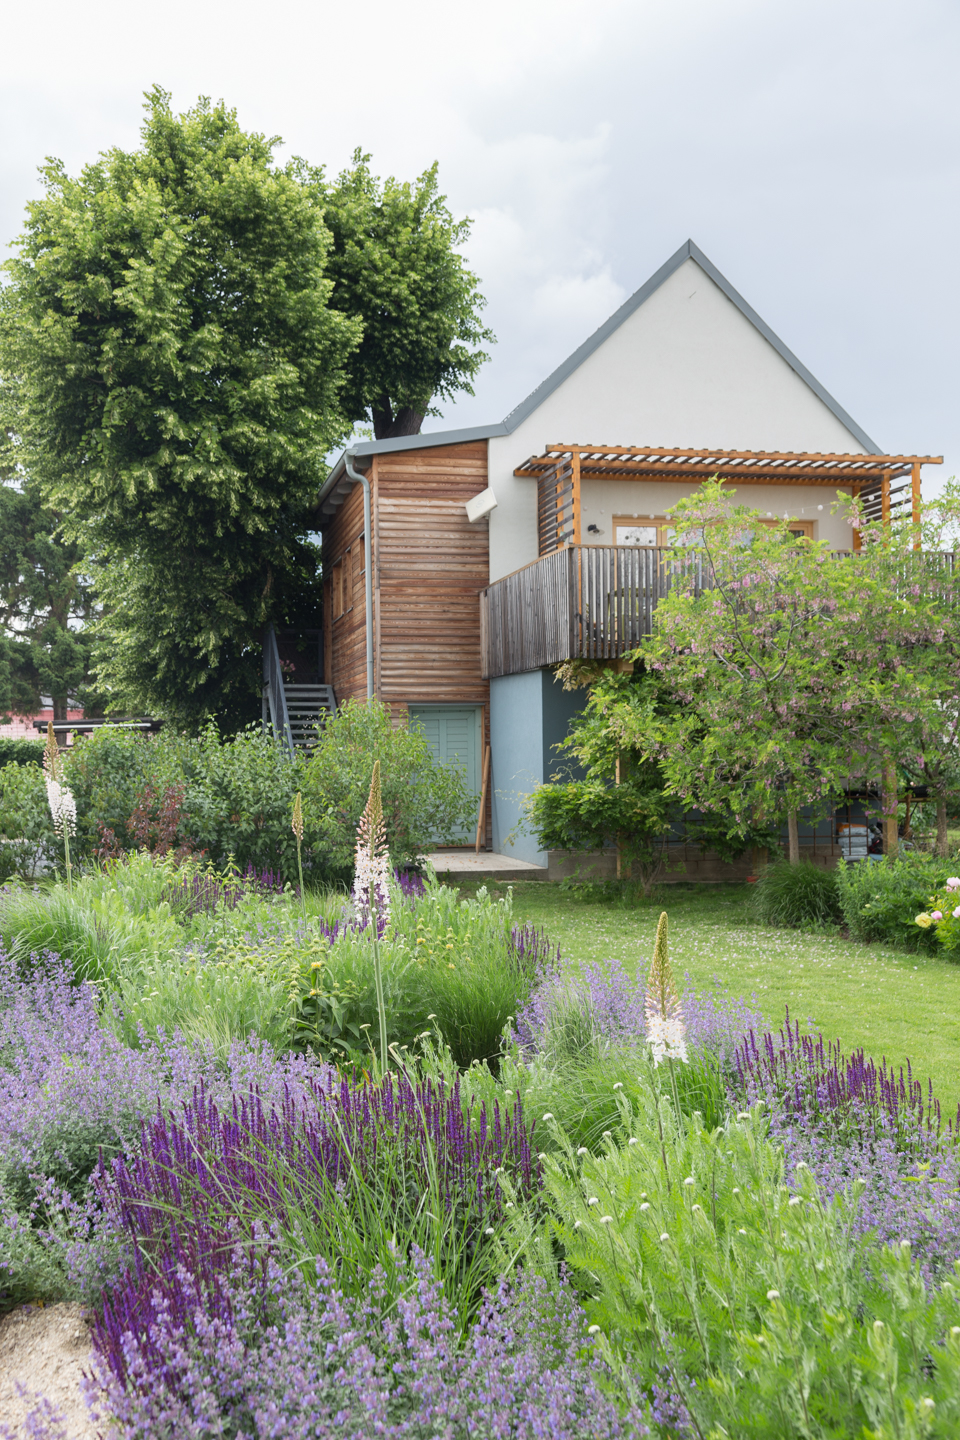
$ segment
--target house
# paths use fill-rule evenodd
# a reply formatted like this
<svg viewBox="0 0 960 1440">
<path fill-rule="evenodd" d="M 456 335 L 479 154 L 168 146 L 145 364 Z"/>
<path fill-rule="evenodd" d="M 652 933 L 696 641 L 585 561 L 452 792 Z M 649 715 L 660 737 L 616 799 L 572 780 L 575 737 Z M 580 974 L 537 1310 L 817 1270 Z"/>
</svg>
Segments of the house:
<svg viewBox="0 0 960 1440">
<path fill-rule="evenodd" d="M 316 502 L 324 554 L 323 679 L 340 700 L 375 695 L 424 727 L 440 757 L 460 759 L 478 792 L 485 743 L 492 755 L 487 841 L 499 851 L 514 831 L 525 795 L 554 769 L 553 745 L 562 738 L 583 694 L 562 691 L 550 667 L 574 655 L 614 660 L 638 641 L 664 584 L 669 507 L 713 473 L 726 477 L 741 499 L 844 551 L 858 536 L 829 510 L 837 489 L 862 493 L 878 513 L 919 502 L 920 466 L 937 457 L 887 456 L 779 339 L 691 240 L 686 242 L 624 305 L 501 423 L 360 444 L 338 458 Z M 513 853 L 536 863 L 547 863 L 531 836 L 513 835 Z"/>
</svg>

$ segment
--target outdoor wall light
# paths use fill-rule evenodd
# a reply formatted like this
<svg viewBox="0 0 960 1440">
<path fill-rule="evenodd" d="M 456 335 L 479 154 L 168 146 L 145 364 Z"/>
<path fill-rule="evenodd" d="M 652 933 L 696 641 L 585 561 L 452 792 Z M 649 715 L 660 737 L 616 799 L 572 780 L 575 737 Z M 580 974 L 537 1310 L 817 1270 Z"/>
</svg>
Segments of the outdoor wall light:
<svg viewBox="0 0 960 1440">
<path fill-rule="evenodd" d="M 595 534 L 600 534 L 601 532 L 599 528 L 596 524 L 591 524 L 587 526 L 588 533 Z"/>
</svg>

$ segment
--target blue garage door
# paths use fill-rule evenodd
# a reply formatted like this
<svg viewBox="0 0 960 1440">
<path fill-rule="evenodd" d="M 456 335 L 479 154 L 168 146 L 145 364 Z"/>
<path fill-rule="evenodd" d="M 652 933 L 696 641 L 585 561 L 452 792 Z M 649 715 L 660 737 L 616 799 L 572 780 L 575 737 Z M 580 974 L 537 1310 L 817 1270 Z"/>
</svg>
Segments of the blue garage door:
<svg viewBox="0 0 960 1440">
<path fill-rule="evenodd" d="M 479 798 L 482 761 L 482 707 L 409 706 L 410 726 L 419 726 L 437 758 L 443 762 L 463 768 L 469 790 Z M 475 826 L 464 828 L 455 838 L 462 843 L 474 840 Z"/>
</svg>

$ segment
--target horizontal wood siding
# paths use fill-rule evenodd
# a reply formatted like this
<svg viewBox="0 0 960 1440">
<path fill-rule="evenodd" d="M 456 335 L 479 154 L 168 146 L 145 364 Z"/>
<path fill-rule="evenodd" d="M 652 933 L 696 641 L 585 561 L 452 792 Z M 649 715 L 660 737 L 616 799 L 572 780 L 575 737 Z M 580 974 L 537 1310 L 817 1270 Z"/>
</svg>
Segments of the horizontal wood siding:
<svg viewBox="0 0 960 1440">
<path fill-rule="evenodd" d="M 482 674 L 479 594 L 489 582 L 488 522 L 468 523 L 465 503 L 487 486 L 487 450 L 486 441 L 377 456 L 375 467 L 377 626 L 378 635 L 377 692 L 386 703 L 397 704 L 487 704 L 489 687 Z"/>
<path fill-rule="evenodd" d="M 363 488 L 358 484 L 351 489 L 323 535 L 325 680 L 332 685 L 337 704 L 346 698 L 366 698 L 365 615 L 364 575 L 362 570 Z M 334 614 L 334 567 L 341 566 L 340 576 L 347 589 L 343 599 L 343 614 Z"/>
</svg>

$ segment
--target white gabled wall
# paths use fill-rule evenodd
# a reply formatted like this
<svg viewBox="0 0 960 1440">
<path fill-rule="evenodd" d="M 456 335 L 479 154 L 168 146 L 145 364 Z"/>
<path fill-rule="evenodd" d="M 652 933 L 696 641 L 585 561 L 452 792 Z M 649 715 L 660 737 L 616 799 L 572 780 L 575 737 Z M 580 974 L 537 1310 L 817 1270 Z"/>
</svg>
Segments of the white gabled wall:
<svg viewBox="0 0 960 1440">
<path fill-rule="evenodd" d="M 492 581 L 537 559 L 536 481 L 513 477 L 514 467 L 549 444 L 659 445 L 767 450 L 863 452 L 863 446 L 691 257 L 682 265 L 510 435 L 489 440 L 489 481 L 499 505 L 490 517 L 490 577 Z M 841 548 L 849 548 L 849 530 L 828 518 L 831 490 L 746 486 L 739 493 L 741 503 L 760 504 L 758 489 L 764 490 L 764 507 L 798 516 L 801 507 L 826 506 L 818 515 L 818 536 Z M 662 507 L 632 502 L 626 513 Z M 690 487 L 673 488 L 676 499 Z"/>
</svg>

